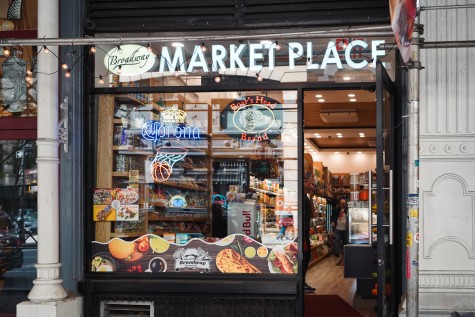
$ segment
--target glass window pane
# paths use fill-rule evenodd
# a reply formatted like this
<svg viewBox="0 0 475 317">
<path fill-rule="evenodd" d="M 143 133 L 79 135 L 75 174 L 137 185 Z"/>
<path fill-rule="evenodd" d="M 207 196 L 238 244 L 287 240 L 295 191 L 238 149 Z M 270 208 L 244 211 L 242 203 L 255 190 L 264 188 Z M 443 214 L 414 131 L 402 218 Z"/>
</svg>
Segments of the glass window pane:
<svg viewBox="0 0 475 317">
<path fill-rule="evenodd" d="M 105 271 L 134 272 L 138 271 L 167 272 L 193 271 L 223 273 L 297 273 L 298 204 L 297 91 L 247 91 L 243 92 L 224 92 L 162 93 L 130 95 L 102 95 L 97 97 L 97 177 L 93 200 L 92 219 L 95 223 L 97 243 L 93 243 L 92 271 Z"/>
<path fill-rule="evenodd" d="M 37 179 L 36 156 L 36 141 L 14 140 L 6 141 L 0 139 L 0 277 L 0 287 L 2 294 L 0 298 L 0 313 L 14 313 L 16 304 L 27 299 L 26 296 L 32 287 L 32 282 L 36 275 L 36 271 L 34 267 L 37 257 Z"/>
</svg>

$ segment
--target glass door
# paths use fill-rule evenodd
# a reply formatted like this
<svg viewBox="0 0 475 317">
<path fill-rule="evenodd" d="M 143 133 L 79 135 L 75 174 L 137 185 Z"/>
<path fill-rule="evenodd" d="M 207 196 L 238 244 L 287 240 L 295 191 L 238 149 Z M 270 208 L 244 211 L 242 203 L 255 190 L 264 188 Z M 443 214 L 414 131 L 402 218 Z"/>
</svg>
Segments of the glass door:
<svg viewBox="0 0 475 317">
<path fill-rule="evenodd" d="M 376 101 L 377 110 L 376 131 L 377 135 L 376 140 L 377 155 L 376 184 L 376 206 L 377 234 L 376 238 L 377 250 L 377 309 L 378 317 L 388 316 L 392 316 L 395 311 L 394 288 L 394 272 L 393 221 L 392 181 L 393 155 L 393 122 L 392 111 L 395 98 L 396 87 L 388 75 L 382 63 L 378 60 L 377 67 Z"/>
</svg>

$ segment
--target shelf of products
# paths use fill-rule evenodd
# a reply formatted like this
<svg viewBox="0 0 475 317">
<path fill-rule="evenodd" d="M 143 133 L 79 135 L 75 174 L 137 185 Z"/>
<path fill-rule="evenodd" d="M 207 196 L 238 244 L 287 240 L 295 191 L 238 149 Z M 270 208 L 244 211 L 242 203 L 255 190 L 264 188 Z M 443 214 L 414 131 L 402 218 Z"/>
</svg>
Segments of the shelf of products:
<svg viewBox="0 0 475 317">
<path fill-rule="evenodd" d="M 332 207 L 330 202 L 327 202 L 327 198 L 319 196 L 313 196 L 312 199 L 315 211 L 315 217 L 311 218 L 310 228 L 311 248 L 311 258 L 310 265 L 313 265 L 322 259 L 331 252 L 333 245 L 330 221 Z"/>
</svg>

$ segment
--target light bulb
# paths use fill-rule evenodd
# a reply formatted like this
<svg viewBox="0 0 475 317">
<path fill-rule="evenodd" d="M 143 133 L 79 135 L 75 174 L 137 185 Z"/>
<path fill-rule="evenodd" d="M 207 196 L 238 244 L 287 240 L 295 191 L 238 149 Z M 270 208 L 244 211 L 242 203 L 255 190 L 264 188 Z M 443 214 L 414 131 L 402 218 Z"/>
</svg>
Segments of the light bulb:
<svg viewBox="0 0 475 317">
<path fill-rule="evenodd" d="M 31 83 L 32 82 L 32 78 L 30 76 L 26 76 L 26 78 L 25 78 L 28 83 Z"/>
<path fill-rule="evenodd" d="M 277 41 L 275 41 L 275 49 L 278 51 L 280 51 L 282 47 L 281 46 L 279 42 Z"/>
<path fill-rule="evenodd" d="M 28 69 L 26 72 L 26 73 L 28 76 L 32 76 L 33 72 L 32 69 Z"/>
<path fill-rule="evenodd" d="M 307 64 L 307 66 L 311 66 L 311 59 L 309 58 L 307 58 L 306 66 Z"/>
<path fill-rule="evenodd" d="M 98 83 L 102 85 L 104 84 L 103 76 L 101 75 L 99 75 L 99 79 Z"/>
<path fill-rule="evenodd" d="M 368 62 L 368 68 L 373 68 L 374 67 L 373 60 L 369 59 Z"/>
<path fill-rule="evenodd" d="M 176 77 L 179 77 L 179 72 L 177 67 L 175 70 L 174 76 Z"/>
<path fill-rule="evenodd" d="M 219 74 L 214 77 L 216 78 L 214 78 L 216 83 L 220 83 L 221 81 L 221 77 Z"/>
<path fill-rule="evenodd" d="M 71 73 L 69 68 L 65 73 L 65 75 L 64 73 L 65 78 L 70 78 L 71 77 Z"/>
<path fill-rule="evenodd" d="M 345 49 L 347 48 L 348 44 L 347 45 L 346 41 L 343 41 L 343 43 L 342 48 Z"/>
<path fill-rule="evenodd" d="M 66 70 L 70 67 L 65 63 L 63 63 L 61 67 L 62 67 L 63 70 Z"/>
<path fill-rule="evenodd" d="M 4 47 L 3 50 L 3 54 L 5 57 L 9 57 L 11 53 L 9 49 L 6 47 Z"/>
<path fill-rule="evenodd" d="M 264 81 L 263 80 L 263 77 L 259 74 L 261 73 L 257 73 L 256 76 L 257 76 L 257 80 L 260 82 Z"/>
<path fill-rule="evenodd" d="M 48 46 L 43 46 L 44 53 L 47 54 L 51 51 L 46 47 Z"/>
<path fill-rule="evenodd" d="M 93 54 L 97 53 L 95 52 L 97 51 L 95 46 L 91 46 L 90 48 L 90 52 Z"/>
<path fill-rule="evenodd" d="M 150 54 L 152 52 L 152 48 L 151 43 L 148 43 L 147 46 L 147 50 Z"/>
<path fill-rule="evenodd" d="M 201 47 L 201 51 L 204 52 L 208 51 L 207 50 L 207 47 L 204 42 L 205 41 L 202 41 L 200 47 Z"/>
<path fill-rule="evenodd" d="M 120 64 L 118 67 L 117 73 L 120 74 L 122 73 L 122 67 Z"/>
</svg>

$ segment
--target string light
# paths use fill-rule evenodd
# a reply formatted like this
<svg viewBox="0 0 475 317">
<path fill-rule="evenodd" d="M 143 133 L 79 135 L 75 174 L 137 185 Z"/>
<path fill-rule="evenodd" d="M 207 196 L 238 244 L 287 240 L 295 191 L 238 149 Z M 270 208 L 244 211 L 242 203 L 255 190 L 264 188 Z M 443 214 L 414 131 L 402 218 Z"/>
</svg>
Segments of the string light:
<svg viewBox="0 0 475 317">
<path fill-rule="evenodd" d="M 217 74 L 214 79 L 216 83 L 220 83 L 221 81 L 221 75 L 219 74 Z"/>
<path fill-rule="evenodd" d="M 117 51 L 120 51 L 118 52 L 122 51 L 122 50 L 119 44 L 117 47 Z"/>
<path fill-rule="evenodd" d="M 51 51 L 46 47 L 48 46 L 43 46 L 43 50 L 45 54 L 47 54 Z"/>
<path fill-rule="evenodd" d="M 90 53 L 95 54 L 96 52 L 96 47 L 95 46 L 91 46 L 90 49 Z"/>
<path fill-rule="evenodd" d="M 177 77 L 179 77 L 179 71 L 177 66 L 175 69 L 175 71 L 174 76 Z"/>
<path fill-rule="evenodd" d="M 61 67 L 62 67 L 63 70 L 66 70 L 70 67 L 65 63 L 63 63 Z"/>
<path fill-rule="evenodd" d="M 306 64 L 307 66 L 311 66 L 311 62 L 312 64 L 310 57 L 308 57 L 307 60 Z"/>
<path fill-rule="evenodd" d="M 282 47 L 280 43 L 277 41 L 275 41 L 275 49 L 278 51 L 280 51 Z"/>
<path fill-rule="evenodd" d="M 99 75 L 99 79 L 98 83 L 102 85 L 104 84 L 103 76 L 101 75 Z"/>
<path fill-rule="evenodd" d="M 32 78 L 30 76 L 26 76 L 26 78 L 25 78 L 28 83 L 31 83 L 32 82 Z"/>
<path fill-rule="evenodd" d="M 203 40 L 200 45 L 201 49 L 202 52 L 206 52 L 207 51 L 207 47 L 204 42 Z"/>
<path fill-rule="evenodd" d="M 122 65 L 119 65 L 118 68 L 117 73 L 120 74 L 122 73 Z"/>
<path fill-rule="evenodd" d="M 9 57 L 11 53 L 8 47 L 4 47 L 3 50 L 3 54 L 5 57 Z"/>
<path fill-rule="evenodd" d="M 256 73 L 257 80 L 260 82 L 261 82 L 263 81 L 263 77 L 259 74 L 261 73 Z"/>
<path fill-rule="evenodd" d="M 368 68 L 373 68 L 374 67 L 373 60 L 371 59 L 366 60 L 368 61 Z"/>
<path fill-rule="evenodd" d="M 71 76 L 70 68 L 69 70 L 68 68 L 64 75 L 66 79 L 67 78 L 70 78 Z"/>
<path fill-rule="evenodd" d="M 152 52 L 152 48 L 151 43 L 148 43 L 147 46 L 147 50 L 150 54 Z"/>
</svg>

